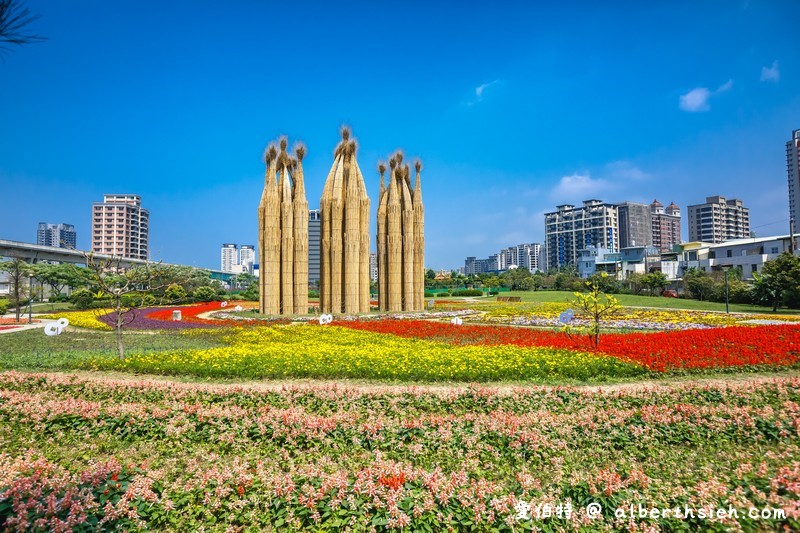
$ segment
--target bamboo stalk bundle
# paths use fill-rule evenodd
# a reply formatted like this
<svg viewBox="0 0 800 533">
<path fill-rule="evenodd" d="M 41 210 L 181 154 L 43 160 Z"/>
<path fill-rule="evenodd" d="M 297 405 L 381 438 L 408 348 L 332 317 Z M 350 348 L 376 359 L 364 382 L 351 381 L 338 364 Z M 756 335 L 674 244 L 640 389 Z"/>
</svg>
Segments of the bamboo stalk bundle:
<svg viewBox="0 0 800 533">
<path fill-rule="evenodd" d="M 293 195 L 292 200 L 294 212 L 294 314 L 308 314 L 308 253 L 309 247 L 308 224 L 308 203 L 306 198 L 302 163 L 305 153 L 305 146 L 297 145 L 295 149 L 297 168 L 293 175 Z"/>
<path fill-rule="evenodd" d="M 415 235 L 414 230 L 414 217 L 410 186 L 410 170 L 407 164 L 402 168 L 402 179 L 399 184 L 401 192 L 402 218 L 402 241 L 403 245 L 402 254 L 402 270 L 403 310 L 408 311 L 414 310 L 414 239 Z"/>
<path fill-rule="evenodd" d="M 343 227 L 344 231 L 343 245 L 344 249 L 344 267 L 343 271 L 344 283 L 344 312 L 348 314 L 354 314 L 359 312 L 359 291 L 360 287 L 359 274 L 360 262 L 359 258 L 360 250 L 360 193 L 353 161 L 355 150 L 355 145 L 354 141 L 349 141 L 345 148 L 346 152 L 344 168 L 345 189 L 344 214 L 345 218 Z"/>
<path fill-rule="evenodd" d="M 260 297 L 259 310 L 265 314 L 294 314 L 307 312 L 308 278 L 308 206 L 305 195 L 302 171 L 302 160 L 304 148 L 297 149 L 298 160 L 292 159 L 287 152 L 288 140 L 282 137 L 279 143 L 280 153 L 273 144 L 268 147 L 265 157 L 266 171 L 265 184 L 258 210 L 259 224 L 259 248 L 260 264 L 259 289 Z"/>
<path fill-rule="evenodd" d="M 354 156 L 353 161 L 353 166 L 358 182 L 359 200 L 360 236 L 359 267 L 359 313 L 366 313 L 370 311 L 370 263 L 369 259 L 370 253 L 370 236 L 369 232 L 370 204 L 363 176 L 356 160 Z"/>
<path fill-rule="evenodd" d="M 388 309 L 387 298 L 387 283 L 388 279 L 387 262 L 387 229 L 386 222 L 388 194 L 384 179 L 386 167 L 382 162 L 378 166 L 378 170 L 380 174 L 380 187 L 377 217 L 377 255 L 378 277 L 377 283 L 378 291 L 379 311 L 385 311 Z"/>
<path fill-rule="evenodd" d="M 414 241 L 414 307 L 410 310 L 415 311 L 421 311 L 424 306 L 424 281 L 425 277 L 424 266 L 424 209 L 422 197 L 421 180 L 420 176 L 422 164 L 420 160 L 415 161 L 415 171 L 416 171 L 413 195 L 414 229 L 415 236 Z"/>
<path fill-rule="evenodd" d="M 401 202 L 397 183 L 402 179 L 399 173 L 399 163 L 395 157 L 390 163 L 392 174 L 389 184 L 387 207 L 387 242 L 388 254 L 387 261 L 388 271 L 387 294 L 387 311 L 402 311 L 402 225 Z"/>
<path fill-rule="evenodd" d="M 424 209 L 422 204 L 421 181 L 420 176 L 421 164 L 418 160 L 415 164 L 416 180 L 412 190 L 409 165 L 402 165 L 403 157 L 402 152 L 397 152 L 389 159 L 390 175 L 388 188 L 384 184 L 384 174 L 386 167 L 382 164 L 378 167 L 381 177 L 381 190 L 377 214 L 378 224 L 378 281 L 379 303 L 381 311 L 421 311 L 424 305 Z"/>
<path fill-rule="evenodd" d="M 261 288 L 261 300 L 260 311 L 265 314 L 280 314 L 280 218 L 279 193 L 276 181 L 276 173 L 278 157 L 277 151 L 273 145 L 267 150 L 265 186 L 262 194 L 263 202 L 263 210 L 259 208 L 259 212 L 262 217 L 263 238 L 259 239 L 263 242 L 263 253 L 261 261 L 263 271 L 260 275 L 263 281 Z"/>
<path fill-rule="evenodd" d="M 369 202 L 356 157 L 357 148 L 354 140 L 350 139 L 350 131 L 345 127 L 342 131 L 342 140 L 334 153 L 334 161 L 325 184 L 321 206 L 321 225 L 323 238 L 321 261 L 321 306 L 324 313 L 347 313 L 351 314 L 369 311 Z M 366 287 L 362 275 L 362 267 L 366 263 Z"/>
<path fill-rule="evenodd" d="M 335 180 L 335 175 L 339 160 L 340 149 L 338 146 L 334 153 L 334 162 L 328 175 L 324 185 L 322 197 L 320 203 L 321 220 L 320 223 L 321 232 L 320 261 L 320 309 L 322 313 L 332 313 L 331 296 L 331 263 L 330 259 L 331 249 L 331 228 L 333 184 Z"/>
<path fill-rule="evenodd" d="M 345 154 L 341 153 L 334 177 L 334 183 L 332 191 L 330 214 L 331 242 L 330 263 L 331 267 L 330 274 L 331 299 L 329 313 L 340 313 L 344 310 L 342 302 L 344 281 L 343 274 L 343 266 L 344 252 L 343 248 L 344 230 L 344 166 Z"/>
<path fill-rule="evenodd" d="M 281 141 L 281 152 L 279 156 L 279 169 L 280 175 L 279 182 L 281 221 L 281 251 L 280 256 L 281 266 L 280 270 L 281 276 L 281 314 L 290 314 L 294 312 L 293 296 L 294 292 L 294 229 L 293 225 L 294 217 L 291 186 L 289 178 L 289 172 L 292 166 L 291 160 L 286 152 L 287 141 L 284 137 Z"/>
</svg>

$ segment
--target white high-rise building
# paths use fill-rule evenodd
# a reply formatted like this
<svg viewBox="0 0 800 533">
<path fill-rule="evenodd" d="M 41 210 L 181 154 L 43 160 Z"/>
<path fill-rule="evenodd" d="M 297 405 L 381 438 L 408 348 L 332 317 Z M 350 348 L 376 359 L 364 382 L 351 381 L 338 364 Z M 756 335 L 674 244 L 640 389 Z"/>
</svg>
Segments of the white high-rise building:
<svg viewBox="0 0 800 533">
<path fill-rule="evenodd" d="M 239 263 L 242 267 L 242 271 L 245 272 L 252 273 L 256 255 L 254 245 L 242 245 L 239 252 Z"/>
<path fill-rule="evenodd" d="M 228 272 L 232 273 L 236 270 L 235 267 L 239 265 L 238 260 L 237 245 L 235 244 L 226 243 L 222 245 L 221 252 L 221 270 L 224 272 Z"/>
<path fill-rule="evenodd" d="M 128 194 L 109 194 L 104 196 L 104 201 L 92 203 L 92 252 L 122 257 L 148 260 L 149 225 L 149 211 L 141 207 L 141 196 Z"/>
<path fill-rule="evenodd" d="M 76 231 L 74 225 L 61 223 L 53 224 L 39 222 L 37 232 L 37 243 L 38 245 L 59 247 L 73 249 L 77 248 Z"/>
</svg>

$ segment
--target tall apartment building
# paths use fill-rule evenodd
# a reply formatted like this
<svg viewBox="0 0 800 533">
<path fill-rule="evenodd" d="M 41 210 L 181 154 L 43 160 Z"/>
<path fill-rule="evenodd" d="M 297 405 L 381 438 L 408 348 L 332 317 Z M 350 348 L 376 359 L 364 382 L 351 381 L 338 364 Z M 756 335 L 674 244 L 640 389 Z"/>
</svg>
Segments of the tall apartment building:
<svg viewBox="0 0 800 533">
<path fill-rule="evenodd" d="M 497 254 L 492 254 L 486 259 L 478 259 L 473 256 L 467 257 L 465 261 L 464 274 L 475 274 L 505 271 L 512 267 L 526 268 L 532 273 L 541 269 L 541 255 L 542 246 L 538 243 L 525 243 L 503 249 Z"/>
<path fill-rule="evenodd" d="M 633 202 L 623 202 L 618 205 L 619 229 L 619 243 L 621 248 L 636 246 L 645 246 L 651 244 L 653 239 L 653 225 L 651 217 L 651 207 L 647 205 Z"/>
<path fill-rule="evenodd" d="M 661 203 L 656 199 L 650 204 L 652 227 L 652 241 L 646 244 L 651 244 L 663 253 L 667 253 L 672 251 L 674 245 L 680 244 L 681 240 L 681 224 L 680 209 L 673 201 L 665 209 Z"/>
<path fill-rule="evenodd" d="M 378 268 L 377 253 L 370 253 L 369 256 L 370 280 L 377 282 L 378 278 Z"/>
<path fill-rule="evenodd" d="M 52 224 L 42 222 L 38 223 L 37 240 L 37 245 L 76 249 L 77 243 L 75 227 L 73 225 L 60 223 L 56 224 Z"/>
<path fill-rule="evenodd" d="M 486 273 L 491 272 L 496 272 L 500 270 L 498 262 L 499 258 L 499 254 L 494 254 L 485 259 L 477 259 L 475 256 L 467 257 L 465 261 L 464 272 L 465 275 Z"/>
<path fill-rule="evenodd" d="M 579 251 L 590 246 L 607 249 L 613 252 L 619 250 L 619 231 L 618 206 L 594 199 L 584 201 L 582 207 L 566 204 L 557 206 L 557 211 L 545 213 L 545 242 L 547 261 L 547 269 L 577 264 Z"/>
<path fill-rule="evenodd" d="M 688 206 L 688 218 L 689 240 L 711 243 L 720 243 L 730 240 L 750 237 L 750 230 L 749 209 L 744 207 L 742 201 L 737 199 L 728 200 L 721 196 L 706 197 L 706 203 Z"/>
<path fill-rule="evenodd" d="M 321 221 L 320 210 L 309 210 L 308 234 L 308 247 L 309 253 L 308 276 L 309 284 L 318 285 L 320 278 L 320 257 Z"/>
<path fill-rule="evenodd" d="M 800 222 L 800 191 L 800 129 L 793 131 L 791 138 L 786 144 L 786 156 L 788 183 L 790 218 L 794 222 L 793 231 L 798 233 L 798 226 Z"/>
<path fill-rule="evenodd" d="M 245 244 L 240 247 L 239 253 L 239 263 L 242 267 L 242 270 L 252 274 L 256 258 L 255 245 L 249 245 Z"/>
<path fill-rule="evenodd" d="M 498 256 L 498 270 L 506 270 L 513 266 L 527 269 L 532 273 L 541 269 L 540 262 L 541 244 L 537 243 L 524 243 L 501 250 Z"/>
<path fill-rule="evenodd" d="M 221 271 L 231 273 L 235 272 L 236 268 L 235 267 L 239 265 L 238 258 L 238 248 L 236 244 L 226 243 L 221 246 Z"/>
<path fill-rule="evenodd" d="M 139 195 L 125 194 L 109 194 L 104 196 L 103 202 L 93 202 L 92 207 L 92 252 L 122 257 L 147 260 L 149 251 L 148 247 L 149 237 L 149 211 L 141 207 L 141 199 Z"/>
</svg>

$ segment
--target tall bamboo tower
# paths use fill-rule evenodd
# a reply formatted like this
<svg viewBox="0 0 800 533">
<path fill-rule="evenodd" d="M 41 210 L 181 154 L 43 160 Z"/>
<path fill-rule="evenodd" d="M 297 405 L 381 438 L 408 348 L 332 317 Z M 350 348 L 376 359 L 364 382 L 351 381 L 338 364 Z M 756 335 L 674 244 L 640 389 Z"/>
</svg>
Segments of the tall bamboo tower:
<svg viewBox="0 0 800 533">
<path fill-rule="evenodd" d="M 288 140 L 284 137 L 279 140 L 280 151 L 271 143 L 265 153 L 266 174 L 264 188 L 258 210 L 259 227 L 260 289 L 260 313 L 265 314 L 304 314 L 308 312 L 308 207 L 303 180 L 302 160 L 306 149 L 300 144 L 295 149 L 296 159 L 287 154 Z"/>
<path fill-rule="evenodd" d="M 403 165 L 403 152 L 398 152 L 389 159 L 390 174 L 388 188 L 384 182 L 385 165 L 381 163 L 378 168 L 380 175 L 380 193 L 377 216 L 378 282 L 379 308 L 383 311 L 419 311 L 423 309 L 424 285 L 424 209 L 422 201 L 421 178 L 421 162 L 415 162 L 416 177 L 413 190 L 411 186 L 409 165 Z"/>
<path fill-rule="evenodd" d="M 320 205 L 321 211 L 320 304 L 323 313 L 364 313 L 369 311 L 369 202 L 363 177 L 356 159 L 357 146 L 348 128 L 343 128 L 341 141 L 334 153 L 334 162 L 326 180 Z"/>
</svg>

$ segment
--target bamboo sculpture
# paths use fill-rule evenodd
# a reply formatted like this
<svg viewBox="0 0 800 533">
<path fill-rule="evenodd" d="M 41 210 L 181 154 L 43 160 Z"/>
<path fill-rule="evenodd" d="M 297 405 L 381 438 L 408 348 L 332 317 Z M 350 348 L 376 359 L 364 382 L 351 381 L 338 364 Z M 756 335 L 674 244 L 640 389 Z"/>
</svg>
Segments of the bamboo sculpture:
<svg viewBox="0 0 800 533">
<path fill-rule="evenodd" d="M 279 141 L 280 153 L 271 143 L 265 154 L 266 171 L 264 188 L 258 210 L 259 225 L 260 287 L 260 313 L 265 314 L 304 314 L 308 312 L 308 209 L 303 180 L 302 160 L 306 150 L 301 145 L 296 148 L 297 159 L 290 158 L 286 150 L 289 143 L 285 137 Z"/>
<path fill-rule="evenodd" d="M 369 312 L 369 202 L 364 181 L 356 160 L 357 145 L 350 137 L 350 130 L 345 127 L 342 131 L 342 140 L 334 152 L 334 161 L 325 184 L 321 201 L 321 258 L 320 300 L 322 313 L 344 313 L 351 314 Z"/>
<path fill-rule="evenodd" d="M 380 193 L 377 216 L 378 228 L 377 240 L 378 258 L 378 282 L 379 308 L 384 311 L 422 311 L 424 292 L 424 213 L 420 178 L 421 164 L 418 160 L 415 164 L 416 178 L 413 190 L 411 189 L 409 165 L 403 165 L 403 154 L 398 152 L 389 159 L 390 172 L 388 188 L 384 183 L 385 165 L 380 164 L 378 168 L 381 179 Z"/>
</svg>

